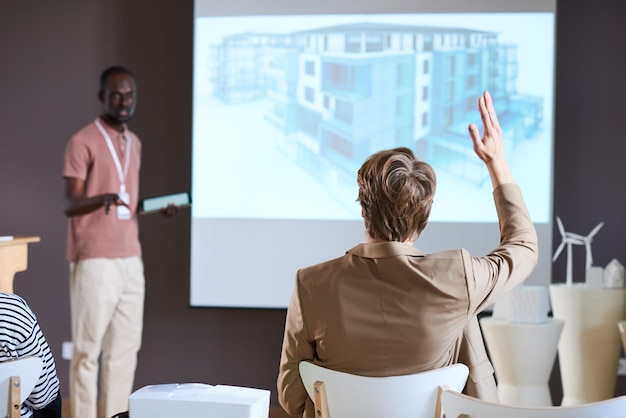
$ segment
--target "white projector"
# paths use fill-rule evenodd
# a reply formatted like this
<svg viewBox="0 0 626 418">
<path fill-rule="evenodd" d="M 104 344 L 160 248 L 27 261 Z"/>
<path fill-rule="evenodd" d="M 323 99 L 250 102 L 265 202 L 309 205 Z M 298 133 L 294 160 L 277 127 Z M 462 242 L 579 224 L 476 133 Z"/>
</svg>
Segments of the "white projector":
<svg viewBox="0 0 626 418">
<path fill-rule="evenodd" d="M 197 383 L 188 383 L 184 384 L 163 384 L 146 386 L 132 393 L 129 397 L 129 417 L 134 418 L 256 418 L 268 418 L 269 414 L 270 391 L 266 390 L 233 386 L 219 385 L 215 386 Z"/>
</svg>

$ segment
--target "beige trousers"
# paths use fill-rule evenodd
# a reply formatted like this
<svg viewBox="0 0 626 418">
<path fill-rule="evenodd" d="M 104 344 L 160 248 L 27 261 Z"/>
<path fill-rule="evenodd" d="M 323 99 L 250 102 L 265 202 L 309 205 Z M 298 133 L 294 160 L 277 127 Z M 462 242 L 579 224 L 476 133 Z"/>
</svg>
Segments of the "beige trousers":
<svg viewBox="0 0 626 418">
<path fill-rule="evenodd" d="M 70 294 L 73 353 L 70 365 L 70 406 L 72 418 L 97 418 L 100 411 L 100 418 L 108 418 L 120 412 L 128 411 L 128 397 L 132 391 L 137 360 L 137 353 L 141 345 L 145 283 L 142 258 L 140 256 L 121 258 L 99 258 L 82 260 L 70 264 Z M 100 368 L 100 408 L 98 408 L 98 374 Z"/>
</svg>

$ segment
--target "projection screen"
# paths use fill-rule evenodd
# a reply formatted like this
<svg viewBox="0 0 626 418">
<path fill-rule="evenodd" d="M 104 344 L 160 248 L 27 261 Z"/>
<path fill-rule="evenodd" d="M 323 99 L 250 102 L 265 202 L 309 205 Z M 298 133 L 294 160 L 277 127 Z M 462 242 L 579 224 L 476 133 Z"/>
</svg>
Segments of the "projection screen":
<svg viewBox="0 0 626 418">
<path fill-rule="evenodd" d="M 505 136 L 508 157 L 514 175 L 523 192 L 540 238 L 540 262 L 526 284 L 549 285 L 551 265 L 555 25 L 556 0 L 482 1 L 360 0 L 301 2 L 285 0 L 228 1 L 196 0 L 194 16 L 192 206 L 190 306 L 220 307 L 283 308 L 288 305 L 297 269 L 340 256 L 365 238 L 357 197 L 356 172 L 365 159 L 378 150 L 405 145 L 436 169 L 438 184 L 430 222 L 414 246 L 426 252 L 463 247 L 479 257 L 498 245 L 499 235 L 489 175 L 473 152 L 466 125 L 480 122 L 476 100 L 485 89 L 491 91 Z"/>
</svg>

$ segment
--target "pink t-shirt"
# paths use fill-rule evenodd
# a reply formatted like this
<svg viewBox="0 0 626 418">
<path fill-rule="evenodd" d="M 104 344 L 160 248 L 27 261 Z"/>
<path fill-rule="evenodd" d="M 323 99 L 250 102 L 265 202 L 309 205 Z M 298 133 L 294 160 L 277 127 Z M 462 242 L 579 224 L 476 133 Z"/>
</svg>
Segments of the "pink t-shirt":
<svg viewBox="0 0 626 418">
<path fill-rule="evenodd" d="M 139 175 L 141 155 L 141 143 L 138 137 L 127 129 L 121 133 L 109 127 L 100 119 L 100 124 L 107 132 L 115 148 L 122 168 L 125 166 L 126 147 L 130 145 L 130 161 L 125 178 L 125 186 L 130 198 L 131 219 L 127 220 L 118 219 L 116 207 L 111 206 L 108 216 L 102 208 L 88 214 L 68 218 L 68 236 L 66 258 L 71 262 L 89 258 L 109 258 L 141 255 L 141 248 L 138 233 L 137 210 L 139 191 Z M 66 146 L 62 177 L 76 178 L 85 181 L 86 193 L 87 197 L 105 193 L 119 193 L 121 184 L 119 174 L 105 138 L 94 121 L 72 136 Z"/>
</svg>

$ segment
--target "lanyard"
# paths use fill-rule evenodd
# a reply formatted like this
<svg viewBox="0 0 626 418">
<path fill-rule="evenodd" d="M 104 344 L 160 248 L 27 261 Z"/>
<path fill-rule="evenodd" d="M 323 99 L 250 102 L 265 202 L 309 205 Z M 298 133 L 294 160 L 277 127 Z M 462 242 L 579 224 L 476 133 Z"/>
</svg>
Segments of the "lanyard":
<svg viewBox="0 0 626 418">
<path fill-rule="evenodd" d="M 106 142 L 116 167 L 120 181 L 120 193 L 126 193 L 125 180 L 126 174 L 127 176 L 130 160 L 130 153 L 131 143 L 130 137 L 126 137 L 127 143 L 124 169 L 122 170 L 121 164 L 118 156 L 110 137 L 100 122 L 98 117 L 95 122 L 95 123 L 98 128 L 103 136 Z"/>
</svg>

